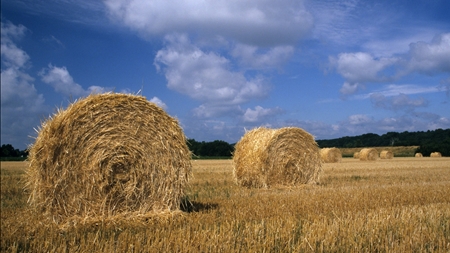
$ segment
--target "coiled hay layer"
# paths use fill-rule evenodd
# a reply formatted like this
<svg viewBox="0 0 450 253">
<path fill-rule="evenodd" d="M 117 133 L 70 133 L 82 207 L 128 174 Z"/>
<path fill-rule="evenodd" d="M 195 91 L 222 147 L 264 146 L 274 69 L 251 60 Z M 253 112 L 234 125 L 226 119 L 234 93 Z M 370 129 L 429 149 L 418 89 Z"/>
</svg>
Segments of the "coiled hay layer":
<svg viewBox="0 0 450 253">
<path fill-rule="evenodd" d="M 358 159 L 359 159 L 360 155 L 360 152 L 356 152 L 353 154 L 353 158 Z"/>
<path fill-rule="evenodd" d="M 35 142 L 30 149 L 29 164 L 27 171 L 27 186 L 30 191 L 29 201 L 37 210 L 58 223 L 78 217 L 82 219 L 97 218 L 110 218 L 117 215 L 129 217 L 171 212 L 179 209 L 186 185 L 191 174 L 190 152 L 186 144 L 186 139 L 177 121 L 171 117 L 155 104 L 149 102 L 142 96 L 109 93 L 105 94 L 91 95 L 72 104 L 65 110 L 60 110 L 52 117 L 42 124 Z"/>
<path fill-rule="evenodd" d="M 359 157 L 360 161 L 374 161 L 378 159 L 378 152 L 376 149 L 372 148 L 363 148 L 359 153 Z"/>
<path fill-rule="evenodd" d="M 442 157 L 442 154 L 439 152 L 432 152 L 430 155 L 430 157 Z"/>
<path fill-rule="evenodd" d="M 384 150 L 380 152 L 380 158 L 383 159 L 393 159 L 394 155 L 393 152 L 386 150 Z"/>
<path fill-rule="evenodd" d="M 415 153 L 415 157 L 418 158 L 423 157 L 422 153 Z"/>
<path fill-rule="evenodd" d="M 340 150 L 337 148 L 324 148 L 320 150 L 320 154 L 323 162 L 328 163 L 337 163 L 341 162 L 342 158 L 342 154 Z"/>
<path fill-rule="evenodd" d="M 288 127 L 279 129 L 257 128 L 246 133 L 236 145 L 233 157 L 233 174 L 237 184 L 246 187 L 267 188 L 273 185 L 281 185 L 290 186 L 318 182 L 322 166 L 319 149 L 312 135 L 302 129 L 294 127 Z"/>
</svg>

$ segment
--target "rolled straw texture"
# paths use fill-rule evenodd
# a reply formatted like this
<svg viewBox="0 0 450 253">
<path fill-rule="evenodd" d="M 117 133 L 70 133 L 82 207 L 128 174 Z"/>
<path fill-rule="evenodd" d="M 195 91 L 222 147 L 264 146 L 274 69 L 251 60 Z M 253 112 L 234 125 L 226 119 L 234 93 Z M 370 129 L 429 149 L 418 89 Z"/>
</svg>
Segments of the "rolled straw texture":
<svg viewBox="0 0 450 253">
<path fill-rule="evenodd" d="M 76 217 L 84 218 L 95 217 L 105 218 L 117 215 L 142 215 L 147 213 L 170 212 L 178 209 L 191 173 L 190 152 L 186 144 L 186 138 L 177 121 L 156 105 L 149 102 L 142 96 L 109 93 L 103 94 L 91 95 L 72 104 L 65 110 L 60 110 L 41 125 L 35 142 L 29 150 L 29 166 L 27 170 L 27 187 L 30 192 L 29 203 L 57 223 Z"/>
<path fill-rule="evenodd" d="M 320 154 L 323 162 L 328 163 L 337 163 L 341 162 L 342 158 L 342 154 L 340 150 L 337 148 L 324 148 L 320 150 Z"/>
<path fill-rule="evenodd" d="M 314 183 L 319 181 L 319 176 L 322 169 L 322 164 L 319 149 L 312 135 L 302 129 L 294 127 L 288 127 L 279 129 L 257 128 L 246 133 L 236 145 L 233 157 L 233 173 L 236 183 L 244 187 L 267 188 L 273 185 L 280 185 L 291 186 L 301 184 Z"/>
<path fill-rule="evenodd" d="M 358 159 L 359 159 L 360 153 L 361 152 L 356 152 L 353 154 L 353 158 Z"/>
<path fill-rule="evenodd" d="M 432 152 L 430 155 L 430 157 L 442 157 L 442 154 L 439 152 Z"/>
<path fill-rule="evenodd" d="M 380 158 L 383 159 L 393 159 L 394 155 L 393 152 L 386 150 L 384 150 L 380 152 Z"/>
<path fill-rule="evenodd" d="M 360 161 L 374 161 L 378 159 L 378 152 L 376 149 L 372 148 L 364 148 L 360 150 L 359 157 Z"/>
<path fill-rule="evenodd" d="M 415 157 L 418 158 L 423 157 L 422 153 L 415 153 Z"/>
</svg>

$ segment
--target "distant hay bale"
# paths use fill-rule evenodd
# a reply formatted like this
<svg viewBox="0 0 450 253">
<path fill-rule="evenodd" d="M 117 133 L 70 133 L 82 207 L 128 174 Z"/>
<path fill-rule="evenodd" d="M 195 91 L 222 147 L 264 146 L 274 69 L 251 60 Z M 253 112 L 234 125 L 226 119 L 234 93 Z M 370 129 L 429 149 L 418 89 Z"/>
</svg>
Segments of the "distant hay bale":
<svg viewBox="0 0 450 253">
<path fill-rule="evenodd" d="M 430 155 L 430 157 L 442 157 L 442 154 L 439 152 L 432 152 Z"/>
<path fill-rule="evenodd" d="M 359 155 L 359 159 L 362 161 L 374 161 L 378 159 L 378 151 L 376 149 L 372 148 L 362 148 Z"/>
<path fill-rule="evenodd" d="M 415 153 L 415 157 L 418 158 L 423 157 L 422 153 Z"/>
<path fill-rule="evenodd" d="M 278 129 L 256 128 L 246 133 L 236 145 L 233 157 L 233 174 L 237 184 L 246 187 L 267 188 L 273 185 L 281 185 L 290 186 L 302 184 L 314 183 L 318 182 L 322 164 L 320 156 L 319 148 L 312 135 L 300 128 L 292 127 Z"/>
<path fill-rule="evenodd" d="M 98 218 L 102 219 L 117 216 L 131 217 L 170 212 L 178 210 L 191 172 L 190 154 L 184 134 L 177 121 L 156 105 L 148 101 L 142 96 L 110 93 L 91 95 L 72 104 L 65 110 L 60 110 L 52 117 L 42 124 L 35 142 L 29 150 L 29 166 L 27 170 L 27 187 L 30 192 L 29 203 L 38 210 L 58 224 L 78 217 L 82 219 Z"/>
<path fill-rule="evenodd" d="M 328 163 L 337 163 L 341 162 L 342 158 L 342 154 L 340 150 L 337 148 L 323 148 L 320 150 L 320 154 L 323 162 Z"/>
<path fill-rule="evenodd" d="M 386 150 L 384 150 L 380 152 L 380 158 L 383 159 L 392 159 L 394 156 L 393 152 Z"/>
<path fill-rule="evenodd" d="M 359 159 L 360 153 L 361 152 L 356 152 L 353 154 L 353 158 L 358 159 Z"/>
</svg>

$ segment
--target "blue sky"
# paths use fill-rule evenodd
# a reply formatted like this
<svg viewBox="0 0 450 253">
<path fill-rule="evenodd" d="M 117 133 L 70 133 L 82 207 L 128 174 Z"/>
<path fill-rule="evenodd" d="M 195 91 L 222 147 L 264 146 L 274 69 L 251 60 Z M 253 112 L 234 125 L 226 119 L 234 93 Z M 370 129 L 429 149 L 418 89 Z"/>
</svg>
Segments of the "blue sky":
<svg viewBox="0 0 450 253">
<path fill-rule="evenodd" d="M 88 0 L 1 0 L 1 143 L 23 149 L 32 143 L 40 123 L 54 113 L 57 107 L 66 107 L 70 102 L 94 92 L 105 92 L 109 91 L 140 94 L 164 108 L 168 114 L 178 119 L 187 137 L 201 141 L 224 140 L 230 143 L 238 142 L 246 130 L 259 126 L 274 127 L 295 126 L 303 128 L 320 140 L 369 133 L 383 134 L 387 132 L 420 131 L 450 128 L 450 0 L 379 1 L 283 0 L 278 1 L 230 0 L 225 1 L 123 0 L 92 1 Z"/>
</svg>

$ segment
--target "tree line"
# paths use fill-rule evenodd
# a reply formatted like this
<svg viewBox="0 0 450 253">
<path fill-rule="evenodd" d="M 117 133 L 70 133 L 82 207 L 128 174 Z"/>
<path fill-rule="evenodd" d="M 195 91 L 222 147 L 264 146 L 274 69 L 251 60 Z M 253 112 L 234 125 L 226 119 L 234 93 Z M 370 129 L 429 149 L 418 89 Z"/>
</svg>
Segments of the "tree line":
<svg viewBox="0 0 450 253">
<path fill-rule="evenodd" d="M 0 156 L 1 160 L 24 160 L 27 158 L 28 154 L 28 150 L 22 150 L 16 149 L 10 144 L 3 144 L 1 147 L 0 152 Z"/>
<path fill-rule="evenodd" d="M 428 131 L 410 132 L 406 131 L 401 133 L 395 132 L 391 132 L 381 135 L 370 133 L 351 137 L 347 136 L 335 139 L 321 140 L 316 141 L 320 148 L 330 147 L 345 148 L 371 147 L 392 146 L 420 146 L 415 152 L 420 152 L 425 156 L 429 156 L 431 152 L 440 152 L 444 156 L 450 156 L 450 129 L 437 129 L 432 131 Z M 199 142 L 194 139 L 187 139 L 187 145 L 193 154 L 193 158 L 199 158 L 212 157 L 216 158 L 223 157 L 231 157 L 234 150 L 234 145 L 221 140 L 217 140 L 210 142 L 203 141 Z M 7 160 L 24 160 L 28 155 L 28 151 L 15 149 L 11 144 L 3 144 L 1 147 L 1 159 L 12 158 Z"/>
<path fill-rule="evenodd" d="M 419 146 L 419 148 L 415 151 L 421 153 L 425 156 L 429 156 L 431 152 L 440 152 L 444 156 L 450 156 L 450 129 L 438 129 L 431 131 L 426 131 L 410 132 L 406 131 L 401 133 L 395 132 L 391 132 L 381 135 L 370 133 L 352 137 L 347 137 L 349 136 L 327 140 L 317 140 L 318 145 L 322 148 L 327 147 L 347 148 L 368 147 L 395 146 Z"/>
</svg>

